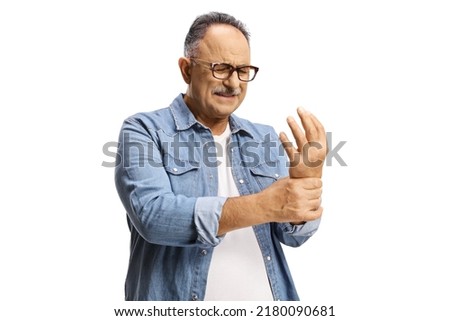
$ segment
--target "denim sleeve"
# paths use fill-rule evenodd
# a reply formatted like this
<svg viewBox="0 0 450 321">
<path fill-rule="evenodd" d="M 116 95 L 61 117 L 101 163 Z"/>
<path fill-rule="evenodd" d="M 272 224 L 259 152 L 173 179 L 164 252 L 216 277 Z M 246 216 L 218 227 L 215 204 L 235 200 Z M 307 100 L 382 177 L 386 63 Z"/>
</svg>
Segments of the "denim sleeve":
<svg viewBox="0 0 450 321">
<path fill-rule="evenodd" d="M 219 237 L 218 238 L 217 233 L 219 226 L 219 222 L 221 214 L 222 209 L 226 199 L 225 197 L 201 197 L 197 199 L 194 214 L 194 219 L 196 228 L 198 235 L 198 239 L 201 243 L 210 245 L 214 246 L 218 245 L 223 238 L 223 236 Z"/>
<path fill-rule="evenodd" d="M 221 239 L 216 236 L 223 205 L 226 199 L 219 197 L 189 197 L 185 195 L 173 193 L 168 175 L 163 165 L 161 153 L 153 133 L 134 119 L 129 119 L 124 122 L 120 135 L 116 160 L 115 177 L 116 188 L 130 221 L 142 237 L 148 242 L 156 244 L 171 246 L 195 246 L 201 244 L 212 246 L 217 245 Z"/>
<path fill-rule="evenodd" d="M 303 224 L 297 225 L 293 225 L 289 223 L 275 223 L 275 232 L 279 241 L 288 246 L 294 247 L 298 247 L 304 243 L 317 231 L 320 224 L 321 217 L 315 220 L 307 222 Z"/>
</svg>

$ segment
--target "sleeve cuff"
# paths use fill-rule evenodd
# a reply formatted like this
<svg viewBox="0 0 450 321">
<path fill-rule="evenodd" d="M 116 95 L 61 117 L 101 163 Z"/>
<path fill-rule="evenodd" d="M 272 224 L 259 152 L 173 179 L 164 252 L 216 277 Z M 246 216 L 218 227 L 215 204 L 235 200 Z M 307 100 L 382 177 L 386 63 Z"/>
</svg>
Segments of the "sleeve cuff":
<svg viewBox="0 0 450 321">
<path fill-rule="evenodd" d="M 198 242 L 207 245 L 212 246 L 216 246 L 220 243 L 224 236 L 221 237 L 217 236 L 219 226 L 219 222 L 221 215 L 223 206 L 227 198 L 225 197 L 201 197 L 196 200 L 194 215 L 194 222 L 197 230 L 198 238 Z"/>
<path fill-rule="evenodd" d="M 303 224 L 295 225 L 293 225 L 289 223 L 281 223 L 281 228 L 285 233 L 294 235 L 295 236 L 306 236 L 314 234 L 317 230 L 320 224 L 320 222 L 321 218 L 315 219 L 317 220 L 307 222 Z"/>
</svg>

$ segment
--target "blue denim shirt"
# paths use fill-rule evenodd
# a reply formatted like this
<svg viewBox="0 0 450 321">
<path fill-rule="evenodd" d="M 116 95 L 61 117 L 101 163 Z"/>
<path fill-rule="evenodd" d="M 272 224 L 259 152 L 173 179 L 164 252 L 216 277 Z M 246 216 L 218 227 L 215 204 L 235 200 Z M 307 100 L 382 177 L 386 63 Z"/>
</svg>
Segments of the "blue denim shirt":
<svg viewBox="0 0 450 321">
<path fill-rule="evenodd" d="M 125 286 L 125 300 L 203 300 L 212 253 L 222 239 L 217 234 L 222 208 L 227 198 L 217 196 L 218 180 L 216 157 L 212 132 L 195 119 L 180 94 L 169 107 L 151 112 L 137 114 L 125 120 L 120 133 L 115 173 L 117 191 L 126 210 L 131 237 L 129 266 Z M 229 149 L 233 176 L 241 195 L 257 193 L 280 178 L 288 175 L 287 160 L 273 127 L 252 123 L 233 115 L 229 119 L 232 134 Z M 288 223 L 268 223 L 253 227 L 264 261 L 274 300 L 299 300 L 298 296 L 280 243 L 295 247 L 304 243 L 318 228 L 320 219 L 302 225 L 294 226 Z"/>
</svg>

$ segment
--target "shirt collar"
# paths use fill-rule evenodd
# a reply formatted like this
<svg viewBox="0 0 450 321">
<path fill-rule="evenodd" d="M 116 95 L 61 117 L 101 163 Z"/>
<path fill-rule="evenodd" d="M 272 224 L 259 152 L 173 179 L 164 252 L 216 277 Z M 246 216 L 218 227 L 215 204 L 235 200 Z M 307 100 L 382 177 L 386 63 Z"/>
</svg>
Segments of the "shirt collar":
<svg viewBox="0 0 450 321">
<path fill-rule="evenodd" d="M 179 94 L 170 106 L 171 111 L 175 122 L 176 130 L 180 131 L 188 129 L 197 123 L 204 127 L 204 126 L 197 121 L 192 113 L 186 104 L 183 98 L 183 94 Z M 243 120 L 236 116 L 232 114 L 230 117 L 229 122 L 231 133 L 234 134 L 240 132 L 242 132 L 252 137 L 254 137 L 249 130 L 243 126 Z"/>
</svg>

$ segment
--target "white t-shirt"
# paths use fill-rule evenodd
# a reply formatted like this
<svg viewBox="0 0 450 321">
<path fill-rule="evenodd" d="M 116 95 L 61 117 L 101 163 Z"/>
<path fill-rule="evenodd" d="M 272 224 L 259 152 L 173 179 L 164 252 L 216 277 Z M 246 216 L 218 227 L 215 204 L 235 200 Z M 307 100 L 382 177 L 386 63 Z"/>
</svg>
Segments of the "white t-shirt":
<svg viewBox="0 0 450 321">
<path fill-rule="evenodd" d="M 215 247 L 213 254 L 209 272 L 205 296 L 205 301 L 223 301 L 228 300 L 243 301 L 247 300 L 258 301 L 268 301 L 273 300 L 272 294 L 261 252 L 252 227 L 248 227 L 229 232 L 225 236 L 221 243 Z M 231 133 L 229 125 L 222 135 L 214 136 L 214 138 L 218 152 L 216 157 L 220 163 L 218 167 L 218 196 L 231 197 L 240 195 L 237 188 L 232 175 L 231 166 L 228 162 L 227 146 Z"/>
</svg>

